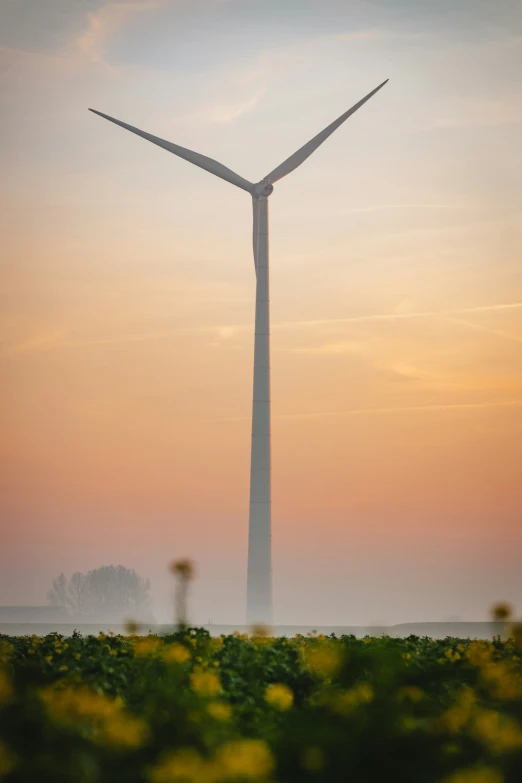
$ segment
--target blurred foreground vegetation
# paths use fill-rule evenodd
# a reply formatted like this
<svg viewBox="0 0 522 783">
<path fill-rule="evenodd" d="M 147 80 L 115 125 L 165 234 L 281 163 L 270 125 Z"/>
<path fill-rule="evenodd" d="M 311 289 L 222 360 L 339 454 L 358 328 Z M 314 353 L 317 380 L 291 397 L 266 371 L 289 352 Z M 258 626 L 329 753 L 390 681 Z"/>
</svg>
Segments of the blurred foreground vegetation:
<svg viewBox="0 0 522 783">
<path fill-rule="evenodd" d="M 212 639 L 204 629 L 185 629 L 166 637 L 132 635 L 0 637 L 0 779 L 14 783 L 76 782 L 217 783 L 221 781 L 285 781 L 440 783 L 520 783 L 522 779 L 522 635 L 517 627 L 509 639 L 490 642 L 452 639 L 323 637 L 270 638 L 261 630 L 249 637 L 236 634 Z"/>
</svg>

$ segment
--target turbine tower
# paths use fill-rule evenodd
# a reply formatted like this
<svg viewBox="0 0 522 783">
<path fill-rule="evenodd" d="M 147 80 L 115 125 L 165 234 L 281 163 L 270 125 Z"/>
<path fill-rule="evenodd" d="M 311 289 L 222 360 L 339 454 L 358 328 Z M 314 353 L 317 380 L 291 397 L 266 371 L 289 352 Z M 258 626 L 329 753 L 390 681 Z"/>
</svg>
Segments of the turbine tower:
<svg viewBox="0 0 522 783">
<path fill-rule="evenodd" d="M 250 494 L 246 617 L 248 624 L 259 623 L 272 624 L 271 507 L 271 411 L 270 388 L 270 328 L 269 305 L 269 233 L 268 200 L 273 191 L 273 184 L 298 167 L 347 119 L 386 84 L 387 79 L 257 183 L 250 182 L 215 160 L 152 135 L 100 112 L 90 109 L 94 113 L 130 131 L 251 194 L 253 205 L 253 250 L 256 279 L 253 399 L 251 450 Z"/>
</svg>

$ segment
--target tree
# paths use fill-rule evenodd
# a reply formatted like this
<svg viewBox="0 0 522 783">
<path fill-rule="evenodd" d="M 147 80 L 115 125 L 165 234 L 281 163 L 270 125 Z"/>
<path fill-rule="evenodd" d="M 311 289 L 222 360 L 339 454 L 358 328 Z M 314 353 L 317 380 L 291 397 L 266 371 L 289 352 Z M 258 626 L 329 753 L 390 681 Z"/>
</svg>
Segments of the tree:
<svg viewBox="0 0 522 783">
<path fill-rule="evenodd" d="M 110 565 L 91 570 L 86 574 L 75 572 L 68 581 L 63 573 L 53 581 L 52 586 L 48 593 L 48 600 L 53 605 L 64 606 L 71 614 L 88 616 L 111 615 L 146 616 L 148 620 L 151 615 L 150 581 L 142 577 L 133 569 L 129 569 L 121 565 Z"/>
<path fill-rule="evenodd" d="M 63 571 L 57 578 L 52 581 L 52 585 L 47 594 L 47 597 L 50 605 L 57 606 L 61 606 L 67 609 L 69 608 L 68 595 L 68 589 L 67 579 Z"/>
<path fill-rule="evenodd" d="M 67 592 L 70 606 L 74 614 L 83 615 L 87 609 L 88 595 L 88 581 L 86 575 L 80 572 L 76 572 L 72 574 L 67 587 Z"/>
<path fill-rule="evenodd" d="M 98 568 L 88 572 L 86 576 L 88 588 L 88 595 L 89 607 L 94 613 L 129 612 L 147 607 L 150 603 L 149 591 L 150 587 L 150 581 L 141 577 L 134 569 L 128 569 L 121 565 L 115 566 L 110 565 Z"/>
</svg>

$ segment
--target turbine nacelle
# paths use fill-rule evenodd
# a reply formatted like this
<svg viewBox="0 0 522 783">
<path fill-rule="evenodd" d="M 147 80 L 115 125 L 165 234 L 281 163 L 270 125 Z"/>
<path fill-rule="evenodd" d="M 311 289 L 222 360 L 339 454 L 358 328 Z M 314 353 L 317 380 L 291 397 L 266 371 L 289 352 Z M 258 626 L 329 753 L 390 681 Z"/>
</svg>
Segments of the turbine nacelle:
<svg viewBox="0 0 522 783">
<path fill-rule="evenodd" d="M 263 196 L 267 197 L 271 195 L 274 189 L 272 184 L 265 180 L 262 180 L 254 185 L 252 193 L 255 197 Z"/>
</svg>

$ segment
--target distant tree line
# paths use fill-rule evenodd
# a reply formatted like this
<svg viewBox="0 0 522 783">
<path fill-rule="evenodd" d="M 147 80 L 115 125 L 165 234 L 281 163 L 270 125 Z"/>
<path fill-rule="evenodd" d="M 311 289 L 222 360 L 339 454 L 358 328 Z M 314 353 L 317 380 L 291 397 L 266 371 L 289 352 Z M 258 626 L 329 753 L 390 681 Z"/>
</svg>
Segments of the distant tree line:
<svg viewBox="0 0 522 783">
<path fill-rule="evenodd" d="M 84 573 L 77 571 L 68 579 L 63 572 L 53 581 L 47 597 L 51 605 L 64 607 L 69 614 L 77 616 L 123 615 L 141 617 L 151 615 L 150 581 L 142 577 L 133 569 L 129 569 L 121 565 L 109 565 L 100 567 Z"/>
</svg>

